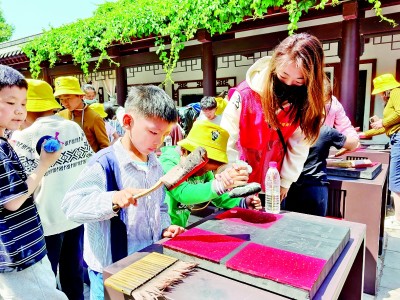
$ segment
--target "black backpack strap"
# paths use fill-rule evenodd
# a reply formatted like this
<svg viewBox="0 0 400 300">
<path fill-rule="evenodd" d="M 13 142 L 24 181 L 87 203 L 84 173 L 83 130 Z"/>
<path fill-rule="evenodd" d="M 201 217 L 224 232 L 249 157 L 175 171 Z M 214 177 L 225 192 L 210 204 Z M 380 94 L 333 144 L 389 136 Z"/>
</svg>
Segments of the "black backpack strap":
<svg viewBox="0 0 400 300">
<path fill-rule="evenodd" d="M 280 129 L 278 127 L 276 130 L 278 134 L 280 141 L 281 142 L 284 149 L 284 153 L 286 156 L 287 150 L 287 146 L 284 139 L 283 135 Z"/>
</svg>

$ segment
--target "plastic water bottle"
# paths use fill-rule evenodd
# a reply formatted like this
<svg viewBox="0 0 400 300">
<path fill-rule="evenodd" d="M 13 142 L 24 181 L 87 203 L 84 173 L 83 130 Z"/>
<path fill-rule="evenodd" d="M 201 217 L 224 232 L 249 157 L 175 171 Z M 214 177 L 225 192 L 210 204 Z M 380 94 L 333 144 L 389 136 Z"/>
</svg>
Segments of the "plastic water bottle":
<svg viewBox="0 0 400 300">
<path fill-rule="evenodd" d="M 265 211 L 269 213 L 278 214 L 280 211 L 280 175 L 277 169 L 277 162 L 271 161 L 269 164 L 269 168 L 266 175 L 265 180 Z"/>
<path fill-rule="evenodd" d="M 172 146 L 172 137 L 169 135 L 167 135 L 164 140 L 164 145 L 167 146 Z"/>
</svg>

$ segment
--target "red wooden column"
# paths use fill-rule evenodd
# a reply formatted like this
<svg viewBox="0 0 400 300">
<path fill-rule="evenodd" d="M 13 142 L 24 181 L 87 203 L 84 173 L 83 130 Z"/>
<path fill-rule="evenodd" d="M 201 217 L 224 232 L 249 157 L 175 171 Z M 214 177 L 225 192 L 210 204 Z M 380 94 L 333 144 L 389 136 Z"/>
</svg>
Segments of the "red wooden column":
<svg viewBox="0 0 400 300">
<path fill-rule="evenodd" d="M 118 46 L 117 46 L 107 49 L 107 51 L 108 55 L 113 58 L 113 60 L 120 64 L 115 68 L 116 76 L 116 87 L 117 101 L 118 105 L 123 106 L 126 100 L 127 94 L 127 81 L 125 69 L 122 65 L 121 67 L 122 58 L 120 54 L 120 50 Z"/>
<path fill-rule="evenodd" d="M 204 44 L 202 44 L 202 55 L 201 62 L 202 60 L 203 82 L 203 92 L 204 96 L 216 96 L 216 67 L 215 58 L 213 54 L 211 35 L 205 30 L 199 30 L 197 34 L 197 39 Z"/>
<path fill-rule="evenodd" d="M 353 125 L 355 126 L 356 114 L 356 106 L 358 87 L 359 66 L 360 46 L 361 43 L 359 23 L 359 10 L 357 1 L 353 1 L 349 2 L 343 3 L 343 16 L 344 20 L 342 24 L 342 41 L 341 62 L 340 97 L 339 99 Z"/>
<path fill-rule="evenodd" d="M 126 102 L 127 92 L 127 81 L 125 68 L 121 66 L 117 66 L 119 67 L 116 67 L 116 88 L 117 98 L 117 102 L 119 106 L 124 106 L 125 100 Z"/>
<path fill-rule="evenodd" d="M 52 84 L 51 77 L 49 73 L 49 69 L 50 63 L 46 61 L 46 62 L 41 63 L 41 78 L 38 78 L 49 83 L 52 87 Z"/>
</svg>

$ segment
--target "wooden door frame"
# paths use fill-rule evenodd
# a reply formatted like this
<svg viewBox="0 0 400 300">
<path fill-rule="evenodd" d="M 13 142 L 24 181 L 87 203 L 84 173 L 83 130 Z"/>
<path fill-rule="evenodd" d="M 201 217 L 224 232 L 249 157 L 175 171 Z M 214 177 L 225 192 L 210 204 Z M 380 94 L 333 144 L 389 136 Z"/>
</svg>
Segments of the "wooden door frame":
<svg viewBox="0 0 400 300">
<path fill-rule="evenodd" d="M 333 95 L 340 95 L 340 86 L 341 78 L 341 64 L 340 62 L 338 63 L 332 63 L 326 64 L 326 67 L 332 67 L 333 69 L 333 75 L 335 79 L 333 83 Z M 377 59 L 367 59 L 365 60 L 360 60 L 359 65 L 367 64 L 371 64 L 371 89 L 372 91 L 373 85 L 372 79 L 376 77 L 376 71 Z M 373 116 L 374 115 L 375 105 L 375 95 L 371 95 L 370 106 L 369 117 Z M 398 61 L 397 59 L 396 70 L 396 75 L 397 73 L 400 79 L 400 58 Z M 361 128 L 362 128 L 364 124 L 356 124 L 361 126 Z M 356 105 L 356 103 L 352 104 Z M 341 100 L 340 98 L 339 101 Z"/>
</svg>

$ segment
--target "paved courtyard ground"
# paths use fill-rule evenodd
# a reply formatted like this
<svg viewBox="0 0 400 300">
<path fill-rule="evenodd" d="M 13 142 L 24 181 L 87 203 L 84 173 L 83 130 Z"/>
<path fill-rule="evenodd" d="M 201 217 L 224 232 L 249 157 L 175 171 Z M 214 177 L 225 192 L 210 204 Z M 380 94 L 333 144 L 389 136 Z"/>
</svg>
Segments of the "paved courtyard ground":
<svg viewBox="0 0 400 300">
<path fill-rule="evenodd" d="M 363 300 L 400 300 L 400 224 L 393 222 L 393 211 L 390 207 L 387 211 L 387 216 L 385 220 L 385 234 L 383 252 L 379 258 L 378 267 L 378 292 L 375 297 L 370 295 L 364 294 Z"/>
</svg>

